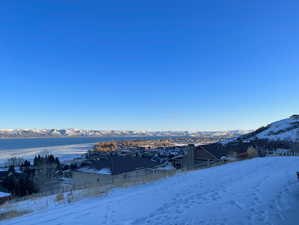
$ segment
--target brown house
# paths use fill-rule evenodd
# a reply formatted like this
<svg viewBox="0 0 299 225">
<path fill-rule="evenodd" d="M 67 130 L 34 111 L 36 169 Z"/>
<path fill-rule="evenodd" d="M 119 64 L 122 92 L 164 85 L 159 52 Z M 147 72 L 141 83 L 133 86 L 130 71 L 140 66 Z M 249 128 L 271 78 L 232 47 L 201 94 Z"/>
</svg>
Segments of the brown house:
<svg viewBox="0 0 299 225">
<path fill-rule="evenodd" d="M 72 172 L 73 182 L 73 186 L 92 186 L 104 184 L 113 184 L 122 183 L 131 178 L 135 178 L 144 176 L 148 174 L 152 173 L 152 169 L 161 166 L 161 163 L 152 161 L 152 160 L 145 158 L 126 156 L 111 155 L 108 159 L 96 160 L 90 161 L 89 167 L 84 167 L 76 170 Z"/>
<path fill-rule="evenodd" d="M 176 156 L 171 159 L 170 160 L 175 168 L 180 169 L 192 169 L 194 168 L 208 166 L 214 162 L 218 161 L 219 160 L 215 155 L 208 151 L 204 148 L 200 146 L 197 147 L 191 144 L 187 146 L 186 145 L 185 153 L 184 155 L 180 155 Z"/>
</svg>

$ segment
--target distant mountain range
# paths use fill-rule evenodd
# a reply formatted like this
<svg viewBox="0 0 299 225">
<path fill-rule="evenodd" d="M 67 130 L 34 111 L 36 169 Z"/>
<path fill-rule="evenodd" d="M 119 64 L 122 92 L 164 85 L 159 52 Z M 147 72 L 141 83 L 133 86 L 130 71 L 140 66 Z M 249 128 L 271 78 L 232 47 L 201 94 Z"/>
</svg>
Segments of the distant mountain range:
<svg viewBox="0 0 299 225">
<path fill-rule="evenodd" d="M 125 131 L 119 130 L 91 130 L 71 128 L 69 129 L 0 129 L 0 137 L 132 137 L 137 136 L 135 137 L 148 136 L 193 136 L 216 137 L 222 137 L 229 138 L 239 136 L 247 133 L 251 131 L 240 130 L 226 131 L 200 131 L 196 132 L 184 131 L 129 131 L 123 130 Z"/>
</svg>

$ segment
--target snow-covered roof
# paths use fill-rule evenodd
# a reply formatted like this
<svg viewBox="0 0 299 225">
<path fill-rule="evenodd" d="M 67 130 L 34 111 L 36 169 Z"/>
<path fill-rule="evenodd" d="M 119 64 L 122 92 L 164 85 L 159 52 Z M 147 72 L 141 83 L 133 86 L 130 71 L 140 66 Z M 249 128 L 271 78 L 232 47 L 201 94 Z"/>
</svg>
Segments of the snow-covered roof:
<svg viewBox="0 0 299 225">
<path fill-rule="evenodd" d="M 4 192 L 0 192 L 0 198 L 7 197 L 8 197 L 12 194 Z"/>
<path fill-rule="evenodd" d="M 88 173 L 100 174 L 107 175 L 111 175 L 111 169 L 109 168 L 103 168 L 99 170 L 88 168 L 82 168 L 78 169 L 78 171 Z"/>
<path fill-rule="evenodd" d="M 157 170 L 174 170 L 175 168 L 170 164 L 168 164 L 162 167 L 158 167 Z"/>
</svg>

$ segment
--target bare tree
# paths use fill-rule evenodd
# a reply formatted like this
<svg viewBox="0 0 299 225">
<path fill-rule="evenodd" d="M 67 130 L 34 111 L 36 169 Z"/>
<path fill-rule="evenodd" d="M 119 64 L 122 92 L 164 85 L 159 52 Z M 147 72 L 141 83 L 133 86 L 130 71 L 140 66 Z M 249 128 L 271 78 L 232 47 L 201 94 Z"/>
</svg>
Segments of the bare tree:
<svg viewBox="0 0 299 225">
<path fill-rule="evenodd" d="M 296 138 L 294 143 L 292 144 L 291 149 L 292 152 L 299 153 L 299 128 L 296 133 Z"/>
<path fill-rule="evenodd" d="M 16 167 L 20 166 L 24 163 L 24 159 L 20 157 L 11 157 L 13 158 L 9 158 L 6 163 L 6 165 L 5 163 L 6 167 L 12 167 L 10 166 Z"/>
</svg>

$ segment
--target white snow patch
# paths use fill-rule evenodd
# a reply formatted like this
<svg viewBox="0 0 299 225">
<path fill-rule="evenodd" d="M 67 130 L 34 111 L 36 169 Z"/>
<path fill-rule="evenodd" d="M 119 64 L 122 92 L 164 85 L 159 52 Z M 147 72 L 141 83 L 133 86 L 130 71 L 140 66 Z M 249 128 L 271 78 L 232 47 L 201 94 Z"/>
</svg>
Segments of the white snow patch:
<svg viewBox="0 0 299 225">
<path fill-rule="evenodd" d="M 98 174 L 111 175 L 111 169 L 109 168 L 104 168 L 99 170 L 88 168 L 81 168 L 77 170 L 82 172 L 89 173 L 93 173 Z"/>
<path fill-rule="evenodd" d="M 171 165 L 173 164 L 168 164 L 162 167 L 156 168 L 159 170 L 174 170 L 175 168 Z"/>
<path fill-rule="evenodd" d="M 10 193 L 2 192 L 0 192 L 0 197 L 3 198 L 1 197 L 6 197 L 10 196 Z"/>
</svg>

